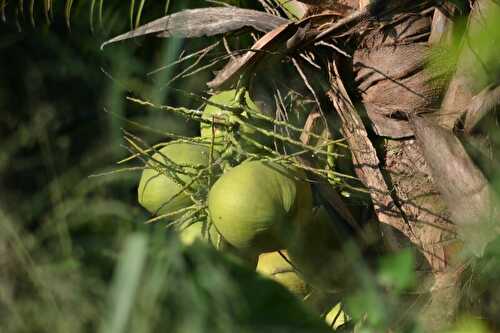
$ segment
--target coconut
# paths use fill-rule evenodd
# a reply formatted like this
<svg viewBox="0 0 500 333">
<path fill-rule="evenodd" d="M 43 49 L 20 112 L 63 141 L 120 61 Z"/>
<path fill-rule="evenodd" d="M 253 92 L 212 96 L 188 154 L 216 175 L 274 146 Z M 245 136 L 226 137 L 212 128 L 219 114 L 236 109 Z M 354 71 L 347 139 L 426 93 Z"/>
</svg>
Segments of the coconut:
<svg viewBox="0 0 500 333">
<path fill-rule="evenodd" d="M 216 139 L 223 136 L 223 131 L 217 126 L 216 122 L 221 122 L 228 121 L 232 113 L 231 111 L 225 109 L 215 105 L 207 104 L 203 112 L 202 119 L 210 121 L 214 121 L 214 131 L 213 133 L 211 124 L 205 123 L 204 122 L 200 123 L 201 137 L 206 138 L 211 138 L 215 132 Z M 240 102 L 236 98 L 237 90 L 230 90 L 228 91 L 223 91 L 210 97 L 209 102 L 229 108 L 235 108 L 240 107 Z M 254 105 L 250 98 L 245 94 L 245 100 L 251 109 Z"/>
<path fill-rule="evenodd" d="M 294 239 L 287 248 L 291 263 L 300 271 L 304 279 L 314 287 L 324 291 L 336 292 L 344 286 L 340 283 L 349 264 L 341 251 L 342 239 L 342 234 L 336 227 L 337 221 L 332 219 L 324 207 L 320 206 L 315 208 L 310 222 L 301 224 L 295 235 Z"/>
<path fill-rule="evenodd" d="M 185 249 L 181 264 L 190 268 L 188 274 L 183 275 L 179 285 L 187 285 L 195 292 L 203 296 L 208 302 L 207 314 L 213 318 L 229 318 L 234 327 L 232 331 L 243 332 L 303 332 L 328 333 L 329 329 L 325 322 L 307 306 L 296 297 L 289 292 L 281 285 L 257 273 L 246 265 L 241 265 L 241 261 L 233 256 L 219 253 L 198 242 Z M 203 326 L 207 332 L 218 331 L 219 326 L 213 325 L 211 321 L 208 326 Z M 220 282 L 222 281 L 231 281 L 230 285 Z"/>
<path fill-rule="evenodd" d="M 188 143 L 173 143 L 164 147 L 157 153 L 153 155 L 151 160 L 147 164 L 142 174 L 138 189 L 138 202 L 151 213 L 160 215 L 172 213 L 180 209 L 188 207 L 193 204 L 189 195 L 182 191 L 183 187 L 193 181 L 192 174 L 196 172 L 193 166 L 208 165 L 209 159 L 209 148 L 205 146 Z M 203 185 L 196 180 L 189 188 L 196 189 Z M 167 171 L 158 161 L 163 163 L 163 165 L 173 165 L 174 169 Z M 177 170 L 181 170 L 185 173 L 191 174 L 183 174 Z M 172 218 L 176 218 L 179 215 L 173 215 Z"/>
<path fill-rule="evenodd" d="M 206 241 L 218 248 L 218 244 L 223 242 L 222 238 L 213 225 L 209 225 L 205 226 L 203 222 L 198 222 L 190 225 L 180 230 L 179 236 L 181 243 L 187 246 L 191 245 L 197 240 Z"/>
<path fill-rule="evenodd" d="M 276 251 L 277 252 L 264 253 L 259 256 L 256 270 L 262 274 L 271 278 L 286 287 L 292 293 L 302 298 L 308 294 L 308 287 L 304 280 L 299 276 L 294 268 L 290 263 L 286 250 Z"/>
<path fill-rule="evenodd" d="M 225 136 L 224 129 L 216 124 L 217 122 L 222 123 L 226 122 L 230 123 L 234 115 L 232 111 L 223 108 L 236 108 L 245 107 L 252 112 L 243 111 L 239 116 L 247 123 L 239 126 L 239 134 L 247 136 L 261 144 L 267 146 L 271 145 L 272 139 L 256 130 L 253 126 L 268 130 L 272 130 L 271 123 L 261 119 L 257 119 L 250 113 L 262 113 L 250 97 L 249 93 L 245 92 L 243 101 L 244 105 L 240 104 L 241 102 L 238 98 L 238 91 L 234 89 L 232 90 L 224 91 L 212 96 L 209 101 L 218 105 L 207 104 L 203 112 L 202 119 L 210 121 L 214 121 L 214 128 L 209 123 L 200 123 L 201 137 L 211 139 L 214 137 L 214 141 L 220 148 Z M 241 143 L 246 150 L 252 151 L 259 150 L 256 146 L 243 139 Z M 220 105 L 224 107 L 216 106 Z"/>
<path fill-rule="evenodd" d="M 312 194 L 309 184 L 303 180 L 304 174 L 292 168 L 269 162 L 257 161 L 240 164 L 220 177 L 209 192 L 208 203 L 211 218 L 217 229 L 228 242 L 239 249 L 256 253 L 271 252 L 285 248 L 299 224 L 310 219 L 312 212 Z"/>
<path fill-rule="evenodd" d="M 235 248 L 225 241 L 213 224 L 211 224 L 204 226 L 204 222 L 196 222 L 180 230 L 179 231 L 179 237 L 182 244 L 186 246 L 190 246 L 197 241 L 201 241 L 210 244 L 216 249 L 225 253 L 230 254 L 242 260 L 247 266 L 254 268 L 257 266 L 258 256 L 250 253 L 245 253 Z"/>
</svg>

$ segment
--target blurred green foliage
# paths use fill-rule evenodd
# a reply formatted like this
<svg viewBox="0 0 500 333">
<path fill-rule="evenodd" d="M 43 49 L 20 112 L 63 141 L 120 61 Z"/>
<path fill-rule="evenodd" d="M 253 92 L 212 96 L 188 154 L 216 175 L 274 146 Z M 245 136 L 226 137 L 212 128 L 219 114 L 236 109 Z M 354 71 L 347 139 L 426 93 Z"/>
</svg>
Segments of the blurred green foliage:
<svg viewBox="0 0 500 333">
<path fill-rule="evenodd" d="M 136 107 L 125 101 L 124 96 L 132 91 L 162 103 L 190 105 L 191 101 L 168 89 L 165 84 L 176 72 L 164 70 L 150 76 L 145 74 L 176 59 L 186 43 L 181 40 L 159 40 L 141 45 L 134 42 L 102 53 L 98 48 L 105 37 L 127 29 L 127 9 L 116 3 L 103 5 L 103 27 L 90 33 L 87 8 L 75 2 L 70 32 L 67 27 L 60 3 L 55 5 L 49 27 L 36 6 L 33 16 L 37 26 L 31 27 L 28 12 L 11 13 L 14 3 L 5 8 L 7 21 L 1 24 L 0 45 L 0 140 L 2 146 L 0 156 L 0 332 L 95 332 L 107 306 L 106 299 L 118 252 L 131 232 L 139 230 L 149 233 L 163 233 L 165 229 L 148 227 L 142 224 L 148 217 L 136 202 L 136 186 L 139 176 L 137 172 L 118 173 L 103 177 L 88 177 L 116 169 L 113 163 L 129 154 L 123 147 L 122 129 L 133 130 L 152 142 L 166 139 L 163 131 L 193 136 L 196 126 L 174 116 L 163 115 Z M 144 4 L 143 15 L 151 19 L 157 16 L 157 4 Z M 156 128 L 157 132 L 141 130 L 130 124 L 132 120 Z M 191 90 L 192 80 L 176 85 L 178 89 Z M 207 43 L 200 40 L 188 46 L 194 48 Z M 177 3 L 170 10 L 178 10 L 187 4 Z"/>
<path fill-rule="evenodd" d="M 414 273 L 415 269 L 415 261 L 414 256 L 411 250 L 407 249 L 394 254 L 387 255 L 381 258 L 380 262 L 379 273 L 380 282 L 387 287 L 392 288 L 399 292 L 415 285 L 415 277 Z"/>
</svg>

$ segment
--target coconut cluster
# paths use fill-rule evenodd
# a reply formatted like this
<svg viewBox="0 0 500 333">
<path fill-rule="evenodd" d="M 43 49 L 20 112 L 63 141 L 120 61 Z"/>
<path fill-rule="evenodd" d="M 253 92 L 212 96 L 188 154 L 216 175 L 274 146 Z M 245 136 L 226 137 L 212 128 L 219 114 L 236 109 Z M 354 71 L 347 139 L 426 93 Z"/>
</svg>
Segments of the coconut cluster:
<svg viewBox="0 0 500 333">
<path fill-rule="evenodd" d="M 317 296 L 321 290 L 332 290 L 330 275 L 335 271 L 324 269 L 332 250 L 334 222 L 323 208 L 314 207 L 312 189 L 305 172 L 292 164 L 270 158 L 261 147 L 272 147 L 272 140 L 262 133 L 271 129 L 259 118 L 253 116 L 260 111 L 247 92 L 240 94 L 235 89 L 212 96 L 204 109 L 200 124 L 200 137 L 190 141 L 176 141 L 170 142 L 153 154 L 147 162 L 138 186 L 138 202 L 154 215 L 170 220 L 178 232 L 180 241 L 187 246 L 197 241 L 205 242 L 224 252 L 235 254 L 254 266 L 258 272 L 282 285 L 292 293 L 314 305 L 320 303 Z M 234 146 L 234 140 L 240 145 L 239 149 L 261 153 L 262 159 L 247 158 L 242 161 L 227 160 L 228 151 Z M 238 131 L 234 132 L 235 123 Z"/>
</svg>

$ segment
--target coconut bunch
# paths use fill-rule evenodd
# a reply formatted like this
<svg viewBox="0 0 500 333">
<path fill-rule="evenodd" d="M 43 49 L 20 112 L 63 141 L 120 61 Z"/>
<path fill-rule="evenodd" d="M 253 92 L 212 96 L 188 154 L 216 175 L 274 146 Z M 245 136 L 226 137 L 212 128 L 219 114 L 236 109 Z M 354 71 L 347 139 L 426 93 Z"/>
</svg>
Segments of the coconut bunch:
<svg viewBox="0 0 500 333">
<path fill-rule="evenodd" d="M 169 219 L 179 235 L 181 241 L 185 246 L 197 241 L 207 242 L 223 253 L 239 256 L 248 265 L 255 267 L 258 272 L 279 283 L 314 309 L 320 312 L 325 312 L 337 298 L 332 296 L 332 288 L 341 288 L 332 277 L 343 263 L 333 263 L 331 258 L 339 258 L 334 253 L 339 250 L 332 235 L 335 230 L 335 223 L 322 208 L 313 208 L 313 198 L 311 188 L 304 172 L 290 165 L 262 160 L 247 160 L 221 173 L 209 190 L 203 214 L 197 209 L 196 193 L 191 195 L 179 184 L 157 170 L 148 168 L 144 170 L 139 186 L 139 203 L 153 213 L 161 213 L 162 218 Z M 194 154 L 188 157 L 206 166 L 208 149 L 202 148 L 197 150 L 188 144 L 173 144 L 166 146 L 170 150 L 160 149 L 159 154 L 169 157 L 179 163 L 182 149 L 189 147 Z M 188 174 L 179 174 L 178 178 L 187 183 L 196 183 Z M 182 162 L 189 163 L 186 157 Z M 172 152 L 179 154 L 175 157 Z"/>
<path fill-rule="evenodd" d="M 277 112 L 259 90 L 233 89 L 215 93 L 207 99 L 202 110 L 172 109 L 200 123 L 200 136 L 178 139 L 145 149 L 137 153 L 144 160 L 144 168 L 138 186 L 138 202 L 154 216 L 148 222 L 165 221 L 179 236 L 180 242 L 187 246 L 197 241 L 205 242 L 223 253 L 235 255 L 264 275 L 282 285 L 316 311 L 325 314 L 338 300 L 338 294 L 342 289 L 338 278 L 346 267 L 340 257 L 343 221 L 331 218 L 319 201 L 314 198 L 310 174 L 327 183 L 341 182 L 326 166 L 338 156 L 329 148 L 339 143 L 324 135 L 326 128 L 303 130 L 314 103 L 293 93 L 284 96 L 281 102 L 283 118 L 278 121 Z M 300 157 L 317 155 L 315 165 L 306 165 Z M 303 140 L 306 132 L 308 140 Z"/>
<path fill-rule="evenodd" d="M 326 146 L 338 144 L 320 135 L 309 133 L 316 139 L 314 143 L 320 143 L 320 147 L 301 142 L 304 119 L 299 117 L 289 121 L 280 121 L 265 115 L 252 99 L 247 90 L 225 90 L 207 99 L 203 112 L 192 110 L 200 124 L 200 136 L 172 141 L 148 150 L 142 150 L 145 164 L 138 188 L 138 202 L 154 216 L 150 221 L 168 220 L 171 226 L 182 229 L 196 222 L 208 220 L 229 243 L 245 251 L 257 254 L 283 249 L 297 235 L 295 229 L 304 227 L 313 217 L 313 196 L 307 173 L 312 173 L 326 178 L 330 173 L 322 169 L 304 165 L 296 156 L 315 154 L 325 163 L 338 154 L 330 152 Z M 214 239 L 212 232 L 207 231 L 207 238 Z M 210 226 L 199 229 L 204 235 Z M 305 109 L 304 103 L 294 107 Z"/>
</svg>

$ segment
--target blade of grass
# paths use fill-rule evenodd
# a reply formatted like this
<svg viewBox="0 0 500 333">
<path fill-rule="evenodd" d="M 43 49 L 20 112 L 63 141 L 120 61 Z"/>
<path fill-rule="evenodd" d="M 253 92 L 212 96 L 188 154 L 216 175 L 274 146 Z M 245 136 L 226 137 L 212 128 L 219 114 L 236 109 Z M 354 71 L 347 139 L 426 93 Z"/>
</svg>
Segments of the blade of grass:
<svg viewBox="0 0 500 333">
<path fill-rule="evenodd" d="M 168 12 L 170 7 L 170 0 L 166 0 L 165 6 L 164 9 L 164 13 L 166 16 Z"/>
<path fill-rule="evenodd" d="M 18 7 L 22 17 L 24 17 L 24 0 L 19 0 L 18 5 Z M 6 4 L 5 5 L 6 7 Z"/>
<path fill-rule="evenodd" d="M 135 5 L 135 0 L 131 0 L 129 10 L 129 20 L 130 28 L 133 29 L 134 27 L 133 19 L 134 15 Z"/>
<path fill-rule="evenodd" d="M 51 4 L 51 0 L 44 0 L 44 12 L 46 19 L 47 23 L 50 23 L 50 18 Z"/>
<path fill-rule="evenodd" d="M 99 5 L 98 16 L 99 24 L 102 29 L 103 26 L 102 22 L 103 14 L 103 4 L 104 0 L 99 0 Z"/>
<path fill-rule="evenodd" d="M 33 27 L 35 27 L 36 23 L 35 25 L 34 10 L 34 8 L 35 0 L 31 0 L 30 3 L 30 10 L 29 8 L 31 21 Z"/>
<path fill-rule="evenodd" d="M 145 3 L 145 0 L 141 0 L 141 1 L 138 8 L 135 23 L 135 28 L 137 28 L 140 24 L 140 19 L 142 15 L 143 8 Z"/>
<path fill-rule="evenodd" d="M 96 0 L 92 0 L 90 6 L 90 18 L 89 16 L 90 26 L 91 32 L 94 32 L 94 12 Z"/>
<path fill-rule="evenodd" d="M 134 233 L 126 240 L 125 247 L 121 254 L 114 274 L 113 281 L 109 297 L 109 311 L 108 315 L 101 324 L 99 332 L 104 333 L 124 333 L 130 320 L 133 306 L 136 298 L 140 280 L 142 275 L 147 255 L 148 243 L 148 239 L 146 235 L 142 233 Z"/>
</svg>

